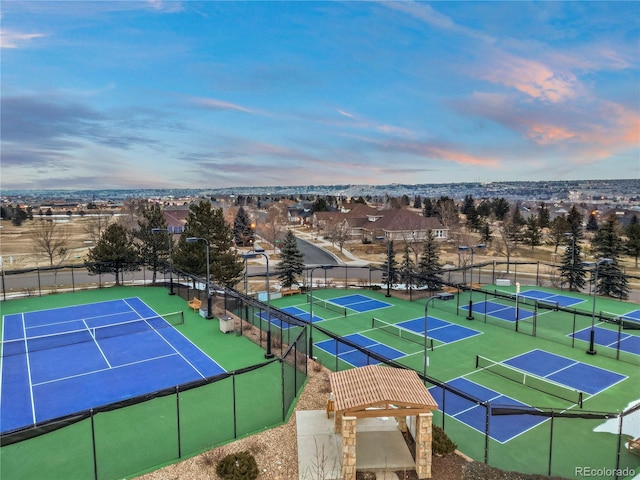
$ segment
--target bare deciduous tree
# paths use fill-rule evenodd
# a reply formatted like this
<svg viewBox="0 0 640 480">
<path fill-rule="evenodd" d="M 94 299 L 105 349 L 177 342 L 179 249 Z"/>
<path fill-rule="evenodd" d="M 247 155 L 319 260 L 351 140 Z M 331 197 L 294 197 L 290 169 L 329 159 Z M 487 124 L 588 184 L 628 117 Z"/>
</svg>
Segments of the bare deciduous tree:
<svg viewBox="0 0 640 480">
<path fill-rule="evenodd" d="M 70 232 L 66 228 L 51 220 L 41 220 L 35 222 L 29 236 L 33 242 L 34 249 L 36 253 L 44 252 L 47 256 L 52 268 L 54 265 L 54 260 L 58 259 L 58 264 L 63 262 L 67 257 L 70 238 Z"/>
</svg>

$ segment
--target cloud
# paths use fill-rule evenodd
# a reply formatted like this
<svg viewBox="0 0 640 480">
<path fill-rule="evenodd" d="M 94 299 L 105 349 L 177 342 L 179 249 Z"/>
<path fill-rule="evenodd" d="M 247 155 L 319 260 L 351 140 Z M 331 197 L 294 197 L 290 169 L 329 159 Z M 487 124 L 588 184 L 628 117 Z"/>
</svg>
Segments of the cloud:
<svg viewBox="0 0 640 480">
<path fill-rule="evenodd" d="M 513 88 L 526 95 L 544 102 L 555 103 L 566 101 L 575 97 L 582 88 L 577 76 L 568 70 L 555 69 L 551 66 L 536 60 L 529 59 L 506 53 L 495 52 L 491 60 L 485 63 L 479 69 L 477 74 L 478 78 L 500 85 Z"/>
<path fill-rule="evenodd" d="M 212 110 L 229 110 L 238 111 L 251 114 L 257 113 L 254 111 L 246 107 L 236 104 L 217 99 L 200 97 L 189 97 L 189 102 L 194 105 L 206 108 Z"/>
<path fill-rule="evenodd" d="M 490 43 L 496 41 L 493 37 L 482 32 L 457 24 L 449 17 L 437 11 L 429 4 L 410 1 L 392 1 L 383 3 L 389 8 L 404 13 L 425 23 L 435 28 L 450 32 L 474 39 Z"/>
<path fill-rule="evenodd" d="M 38 38 L 45 37 L 45 35 L 40 33 L 22 33 L 4 29 L 0 29 L 0 48 L 13 49 L 18 48 L 24 44 L 28 43 L 32 40 Z"/>
</svg>

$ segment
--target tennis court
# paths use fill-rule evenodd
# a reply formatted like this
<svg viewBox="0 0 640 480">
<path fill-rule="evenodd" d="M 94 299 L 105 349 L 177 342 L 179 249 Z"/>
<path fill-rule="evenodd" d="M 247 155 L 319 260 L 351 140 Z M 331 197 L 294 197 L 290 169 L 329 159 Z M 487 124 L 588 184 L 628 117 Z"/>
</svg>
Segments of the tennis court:
<svg viewBox="0 0 640 480">
<path fill-rule="evenodd" d="M 478 335 L 482 334 L 482 332 L 434 317 L 428 315 L 427 330 L 427 334 L 428 338 L 434 339 L 444 344 L 451 343 L 466 339 Z M 424 317 L 421 317 L 401 322 L 397 324 L 398 327 L 403 328 L 423 336 L 425 331 L 425 324 Z"/>
<path fill-rule="evenodd" d="M 392 307 L 392 304 L 360 294 L 353 294 L 351 295 L 341 296 L 328 299 L 329 302 L 355 311 L 356 312 L 361 313 L 378 309 Z"/>
<path fill-rule="evenodd" d="M 314 314 L 312 319 L 310 318 L 310 313 L 296 306 L 279 308 L 279 310 L 287 313 L 303 321 L 307 322 L 311 321 L 315 323 L 325 319 Z M 255 312 L 255 316 L 267 322 L 267 317 L 270 316 L 270 320 L 271 324 L 283 330 L 295 327 L 296 326 L 281 320 L 274 315 L 268 315 L 266 311 Z"/>
<path fill-rule="evenodd" d="M 596 345 L 614 349 L 619 349 L 626 352 L 640 356 L 640 337 L 612 330 L 598 326 L 594 326 L 594 342 Z M 588 327 L 569 335 L 579 340 L 589 343 L 592 328 Z"/>
<path fill-rule="evenodd" d="M 536 390 L 565 400 L 577 406 L 582 406 L 583 393 L 592 396 L 604 391 L 624 380 L 627 376 L 542 350 L 536 349 L 500 362 L 477 356 L 476 371 L 445 383 L 495 406 L 523 408 L 529 405 L 482 384 L 482 376 L 477 382 L 467 378 L 479 372 L 488 372 Z M 484 432 L 487 424 L 487 411 L 485 407 L 469 400 L 451 395 L 444 401 L 442 388 L 436 386 L 429 389 L 440 405 L 444 405 L 444 413 L 453 418 L 480 432 Z M 490 437 L 501 443 L 505 443 L 544 422 L 544 418 L 532 415 L 521 415 L 509 417 L 490 415 Z"/>
<path fill-rule="evenodd" d="M 332 355 L 336 356 L 350 365 L 355 367 L 359 367 L 371 364 L 377 364 L 378 362 L 369 358 L 367 355 L 345 343 L 339 342 L 333 339 L 329 339 L 316 343 L 317 347 Z M 391 360 L 394 360 L 405 356 L 408 354 L 359 333 L 354 333 L 343 338 L 357 345 L 368 349 Z"/>
<path fill-rule="evenodd" d="M 553 304 L 563 307 L 573 306 L 580 303 L 583 303 L 585 300 L 565 295 L 553 293 L 535 289 L 521 291 L 518 295 L 518 297 L 522 297 L 546 303 Z"/>
<path fill-rule="evenodd" d="M 166 316 L 159 315 L 137 297 L 7 315 L 3 317 L 0 414 L 3 433 L 48 420 L 219 374 L 226 371 L 174 328 L 170 322 L 182 323 L 182 312 Z"/>
<path fill-rule="evenodd" d="M 475 302 L 473 305 L 473 312 L 475 313 L 488 315 L 496 318 L 510 322 L 532 318 L 536 313 L 521 306 L 515 306 L 507 305 L 494 300 L 485 300 L 487 301 Z M 468 305 L 464 305 L 460 308 L 468 311 L 469 309 Z"/>
</svg>

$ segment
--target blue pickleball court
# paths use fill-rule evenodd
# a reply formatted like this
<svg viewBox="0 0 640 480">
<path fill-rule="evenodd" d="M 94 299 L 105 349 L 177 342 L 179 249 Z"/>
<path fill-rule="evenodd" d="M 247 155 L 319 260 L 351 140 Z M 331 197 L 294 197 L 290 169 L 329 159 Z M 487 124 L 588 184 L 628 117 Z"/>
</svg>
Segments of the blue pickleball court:
<svg viewBox="0 0 640 480">
<path fill-rule="evenodd" d="M 164 319 L 138 298 L 128 298 L 90 304 L 8 315 L 3 318 L 0 405 L 0 421 L 2 433 L 16 430 L 46 421 L 223 373 L 225 370 Z"/>
<path fill-rule="evenodd" d="M 385 308 L 393 306 L 392 304 L 382 301 L 360 294 L 353 294 L 329 299 L 328 301 L 332 303 L 355 311 L 359 313 Z"/>
</svg>

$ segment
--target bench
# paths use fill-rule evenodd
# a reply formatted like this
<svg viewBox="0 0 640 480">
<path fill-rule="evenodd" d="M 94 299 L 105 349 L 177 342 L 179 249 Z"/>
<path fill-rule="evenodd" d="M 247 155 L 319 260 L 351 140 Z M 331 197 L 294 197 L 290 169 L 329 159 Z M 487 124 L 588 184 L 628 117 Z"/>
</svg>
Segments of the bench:
<svg viewBox="0 0 640 480">
<path fill-rule="evenodd" d="M 201 308 L 202 304 L 201 300 L 195 297 L 193 299 L 188 302 L 188 306 L 194 310 L 194 312 L 196 312 Z"/>
<path fill-rule="evenodd" d="M 295 288 L 292 287 L 290 288 L 281 289 L 280 293 L 284 296 L 290 295 L 299 294 L 301 293 L 301 289 L 299 287 L 295 287 Z"/>
<path fill-rule="evenodd" d="M 628 452 L 636 455 L 640 456 L 640 437 L 636 438 L 629 437 L 627 444 L 627 448 Z"/>
</svg>

